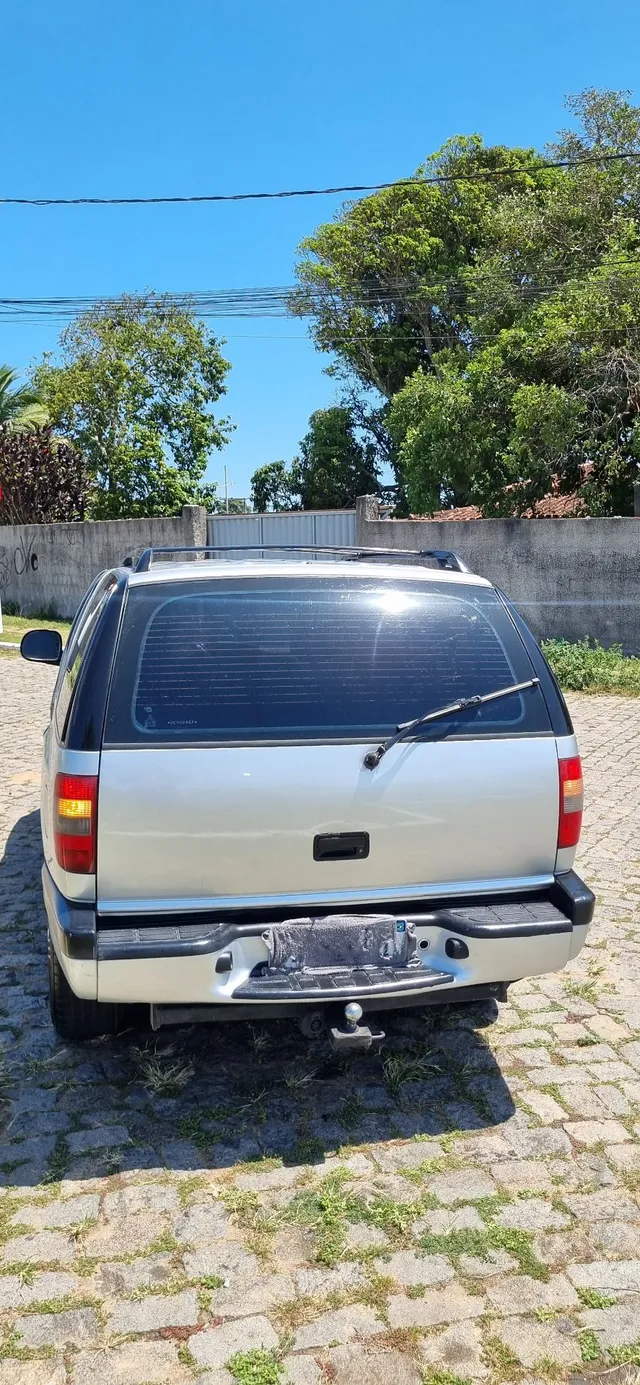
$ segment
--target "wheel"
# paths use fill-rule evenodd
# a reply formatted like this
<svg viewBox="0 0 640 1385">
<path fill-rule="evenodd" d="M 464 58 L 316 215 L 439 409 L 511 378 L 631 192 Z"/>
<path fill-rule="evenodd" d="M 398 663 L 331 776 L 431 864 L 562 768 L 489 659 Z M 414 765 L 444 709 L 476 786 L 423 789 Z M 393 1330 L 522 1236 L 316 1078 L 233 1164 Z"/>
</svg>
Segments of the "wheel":
<svg viewBox="0 0 640 1385">
<path fill-rule="evenodd" d="M 65 1040 L 87 1040 L 102 1035 L 117 1033 L 122 1026 L 122 1007 L 77 997 L 69 985 L 49 936 L 48 940 L 49 1004 L 52 1022 L 57 1033 Z"/>
</svg>

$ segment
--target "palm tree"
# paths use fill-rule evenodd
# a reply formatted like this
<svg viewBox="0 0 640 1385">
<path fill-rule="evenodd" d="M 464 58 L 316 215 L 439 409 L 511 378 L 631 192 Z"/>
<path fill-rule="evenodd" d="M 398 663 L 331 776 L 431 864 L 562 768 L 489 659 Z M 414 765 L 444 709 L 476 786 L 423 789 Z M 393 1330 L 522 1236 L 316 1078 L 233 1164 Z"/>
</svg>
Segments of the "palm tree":
<svg viewBox="0 0 640 1385">
<path fill-rule="evenodd" d="M 28 431 L 47 424 L 49 417 L 38 390 L 29 386 L 15 386 L 19 374 L 8 365 L 0 366 L 0 427 L 5 427 L 12 431 Z"/>
</svg>

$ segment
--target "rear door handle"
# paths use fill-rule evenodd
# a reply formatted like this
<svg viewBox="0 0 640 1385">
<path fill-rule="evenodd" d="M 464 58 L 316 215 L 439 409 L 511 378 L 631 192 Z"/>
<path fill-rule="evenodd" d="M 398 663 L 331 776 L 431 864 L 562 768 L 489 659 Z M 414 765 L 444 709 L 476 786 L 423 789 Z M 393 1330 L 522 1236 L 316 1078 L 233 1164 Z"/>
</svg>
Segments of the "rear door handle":
<svg viewBox="0 0 640 1385">
<path fill-rule="evenodd" d="M 355 833 L 338 833 L 317 835 L 314 839 L 313 856 L 315 861 L 330 861 L 363 859 L 369 856 L 370 840 L 368 832 L 357 832 Z"/>
</svg>

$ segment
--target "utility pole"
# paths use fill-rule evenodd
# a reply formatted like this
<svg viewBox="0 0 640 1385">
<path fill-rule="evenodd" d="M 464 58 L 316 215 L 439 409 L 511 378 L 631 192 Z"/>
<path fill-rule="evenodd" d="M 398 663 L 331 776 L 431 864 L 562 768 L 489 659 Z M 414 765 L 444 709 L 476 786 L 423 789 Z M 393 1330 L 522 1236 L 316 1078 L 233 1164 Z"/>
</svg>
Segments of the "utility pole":
<svg viewBox="0 0 640 1385">
<path fill-rule="evenodd" d="M 227 515 L 229 512 L 229 506 L 228 483 L 228 476 L 227 467 L 228 466 L 224 465 L 224 480 L 225 502 L 225 508 Z"/>
</svg>

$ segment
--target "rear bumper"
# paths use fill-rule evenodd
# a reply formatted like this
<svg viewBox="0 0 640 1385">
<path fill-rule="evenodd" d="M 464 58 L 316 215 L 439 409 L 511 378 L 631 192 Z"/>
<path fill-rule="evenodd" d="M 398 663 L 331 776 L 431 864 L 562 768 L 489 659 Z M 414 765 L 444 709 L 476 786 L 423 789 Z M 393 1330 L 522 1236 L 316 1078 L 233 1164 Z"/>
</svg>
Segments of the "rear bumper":
<svg viewBox="0 0 640 1385">
<path fill-rule="evenodd" d="M 263 935 L 279 920 L 265 915 L 242 920 L 214 915 L 103 917 L 92 907 L 65 900 L 44 866 L 43 891 L 53 944 L 75 994 L 104 1001 L 158 1005 L 229 1007 L 270 1012 L 275 1005 L 293 1009 L 348 998 L 364 999 L 367 1009 L 387 1003 L 422 1003 L 461 992 L 561 969 L 583 946 L 594 909 L 594 895 L 572 870 L 557 876 L 550 888 L 536 894 L 411 902 L 405 910 L 395 903 L 389 911 L 413 923 L 418 941 L 417 962 L 408 968 L 374 978 L 328 976 L 309 984 L 258 976 L 269 955 Z M 452 942 L 464 944 L 451 956 Z M 358 912 L 371 913 L 370 904 Z"/>
</svg>

